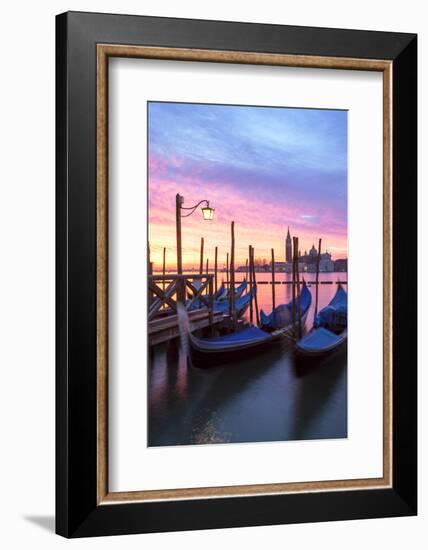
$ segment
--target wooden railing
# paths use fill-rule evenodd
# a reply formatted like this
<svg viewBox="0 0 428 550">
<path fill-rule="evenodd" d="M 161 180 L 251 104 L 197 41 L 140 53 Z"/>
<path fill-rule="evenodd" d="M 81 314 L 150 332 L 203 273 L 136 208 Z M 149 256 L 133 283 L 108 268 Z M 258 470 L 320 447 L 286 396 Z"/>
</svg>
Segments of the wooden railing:
<svg viewBox="0 0 428 550">
<path fill-rule="evenodd" d="M 149 275 L 148 280 L 149 307 L 148 314 L 149 322 L 159 315 L 166 309 L 172 311 L 175 315 L 177 312 L 177 302 L 181 302 L 187 311 L 193 309 L 197 301 L 201 306 L 207 308 L 209 317 L 212 317 L 213 313 L 214 300 L 213 283 L 214 275 L 186 274 L 181 275 L 175 274 L 167 275 Z"/>
</svg>

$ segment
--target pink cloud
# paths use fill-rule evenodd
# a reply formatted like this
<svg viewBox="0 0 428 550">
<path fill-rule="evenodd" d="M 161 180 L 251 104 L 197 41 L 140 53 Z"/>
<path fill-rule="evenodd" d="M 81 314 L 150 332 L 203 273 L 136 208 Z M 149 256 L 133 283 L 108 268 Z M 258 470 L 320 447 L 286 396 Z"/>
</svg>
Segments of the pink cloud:
<svg viewBox="0 0 428 550">
<path fill-rule="evenodd" d="M 230 247 L 230 221 L 235 221 L 237 263 L 244 263 L 248 253 L 248 244 L 255 246 L 257 257 L 270 258 L 270 248 L 275 248 L 278 260 L 282 260 L 286 232 L 289 225 L 293 235 L 299 236 L 299 248 L 306 251 L 322 237 L 324 250 L 329 249 L 335 258 L 347 256 L 347 227 L 334 208 L 314 205 L 303 199 L 288 200 L 286 184 L 280 191 L 281 197 L 273 198 L 263 194 L 264 186 L 262 180 L 257 193 L 242 182 L 239 186 L 227 180 L 224 175 L 215 182 L 203 180 L 201 164 L 181 169 L 183 162 L 174 154 L 166 160 L 151 154 L 149 160 L 149 238 L 151 246 L 152 258 L 156 263 L 161 261 L 163 247 L 167 247 L 167 263 L 175 266 L 175 197 L 178 192 L 185 198 L 184 206 L 190 206 L 202 199 L 207 199 L 216 210 L 214 221 L 208 222 L 203 220 L 200 212 L 196 212 L 190 217 L 182 220 L 183 236 L 183 260 L 186 267 L 198 265 L 200 240 L 203 235 L 205 242 L 205 257 L 214 258 L 214 247 L 218 245 L 220 261 L 224 263 L 226 254 Z M 171 177 L 171 171 L 177 174 L 177 181 Z"/>
</svg>

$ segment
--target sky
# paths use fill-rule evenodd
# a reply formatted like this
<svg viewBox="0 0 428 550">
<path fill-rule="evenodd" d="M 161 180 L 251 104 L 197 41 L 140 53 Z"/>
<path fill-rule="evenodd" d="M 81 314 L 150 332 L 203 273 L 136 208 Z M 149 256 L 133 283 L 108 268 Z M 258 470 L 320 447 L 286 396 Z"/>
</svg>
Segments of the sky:
<svg viewBox="0 0 428 550">
<path fill-rule="evenodd" d="M 185 198 L 183 206 L 190 207 L 205 198 L 215 210 L 214 221 L 205 221 L 199 208 L 192 216 L 182 219 L 183 268 L 188 269 L 199 265 L 200 238 L 204 236 L 206 257 L 213 266 L 214 247 L 218 246 L 219 266 L 225 265 L 227 253 L 230 249 L 231 222 L 235 221 L 236 267 L 245 263 L 250 243 L 255 249 L 255 257 L 269 261 L 274 247 L 276 261 L 285 261 L 285 239 L 288 226 L 292 236 L 297 236 L 302 254 L 322 237 L 322 250 L 330 252 L 334 259 L 347 257 L 347 112 L 334 110 L 148 102 L 149 237 L 152 261 L 158 269 L 162 262 L 162 251 L 165 246 L 167 269 L 176 268 L 175 198 L 177 192 Z"/>
</svg>

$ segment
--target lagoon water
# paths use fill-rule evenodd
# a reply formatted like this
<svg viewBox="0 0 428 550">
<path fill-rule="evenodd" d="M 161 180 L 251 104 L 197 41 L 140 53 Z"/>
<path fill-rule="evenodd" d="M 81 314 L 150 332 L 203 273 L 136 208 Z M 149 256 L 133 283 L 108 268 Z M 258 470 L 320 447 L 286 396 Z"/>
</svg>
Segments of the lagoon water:
<svg viewBox="0 0 428 550">
<path fill-rule="evenodd" d="M 274 346 L 268 351 L 240 361 L 203 369 L 192 366 L 178 345 L 159 345 L 150 353 L 149 377 L 149 446 L 156 446 L 279 441 L 336 438 L 347 438 L 347 371 L 346 350 L 311 365 L 296 363 L 292 348 L 287 340 Z M 319 284 L 318 309 L 328 304 L 336 291 L 338 280 L 346 281 L 347 273 L 320 273 L 320 281 L 330 281 L 334 284 Z M 261 283 L 258 287 L 259 307 L 270 313 L 272 305 L 272 285 Z M 276 284 L 276 304 L 286 303 L 291 300 L 291 285 Z M 306 322 L 305 330 L 312 327 L 316 287 L 311 285 L 312 303 Z M 271 280 L 270 273 L 256 273 L 258 282 Z M 288 274 L 276 273 L 276 280 L 281 282 L 292 277 Z M 306 274 L 307 283 L 315 279 L 315 274 Z M 242 275 L 237 273 L 237 279 L 242 280 Z"/>
</svg>

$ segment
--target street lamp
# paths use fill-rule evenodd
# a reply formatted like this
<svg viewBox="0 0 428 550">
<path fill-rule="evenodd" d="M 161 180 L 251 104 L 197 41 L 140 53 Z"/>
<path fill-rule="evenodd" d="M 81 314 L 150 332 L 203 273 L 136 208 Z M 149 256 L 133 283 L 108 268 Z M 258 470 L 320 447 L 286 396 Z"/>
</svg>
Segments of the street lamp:
<svg viewBox="0 0 428 550">
<path fill-rule="evenodd" d="M 177 272 L 180 276 L 182 273 L 182 254 L 181 231 L 181 218 L 191 216 L 200 205 L 206 205 L 201 209 L 204 220 L 213 220 L 215 209 L 210 207 L 209 201 L 205 200 L 201 200 L 195 205 L 191 207 L 183 207 L 184 197 L 177 193 L 176 198 L 176 228 L 177 250 Z"/>
<path fill-rule="evenodd" d="M 206 206 L 200 210 L 202 210 L 203 218 L 205 220 L 213 220 L 214 216 L 215 209 L 214 209 L 209 206 L 209 202 L 207 200 L 207 206 Z"/>
</svg>

